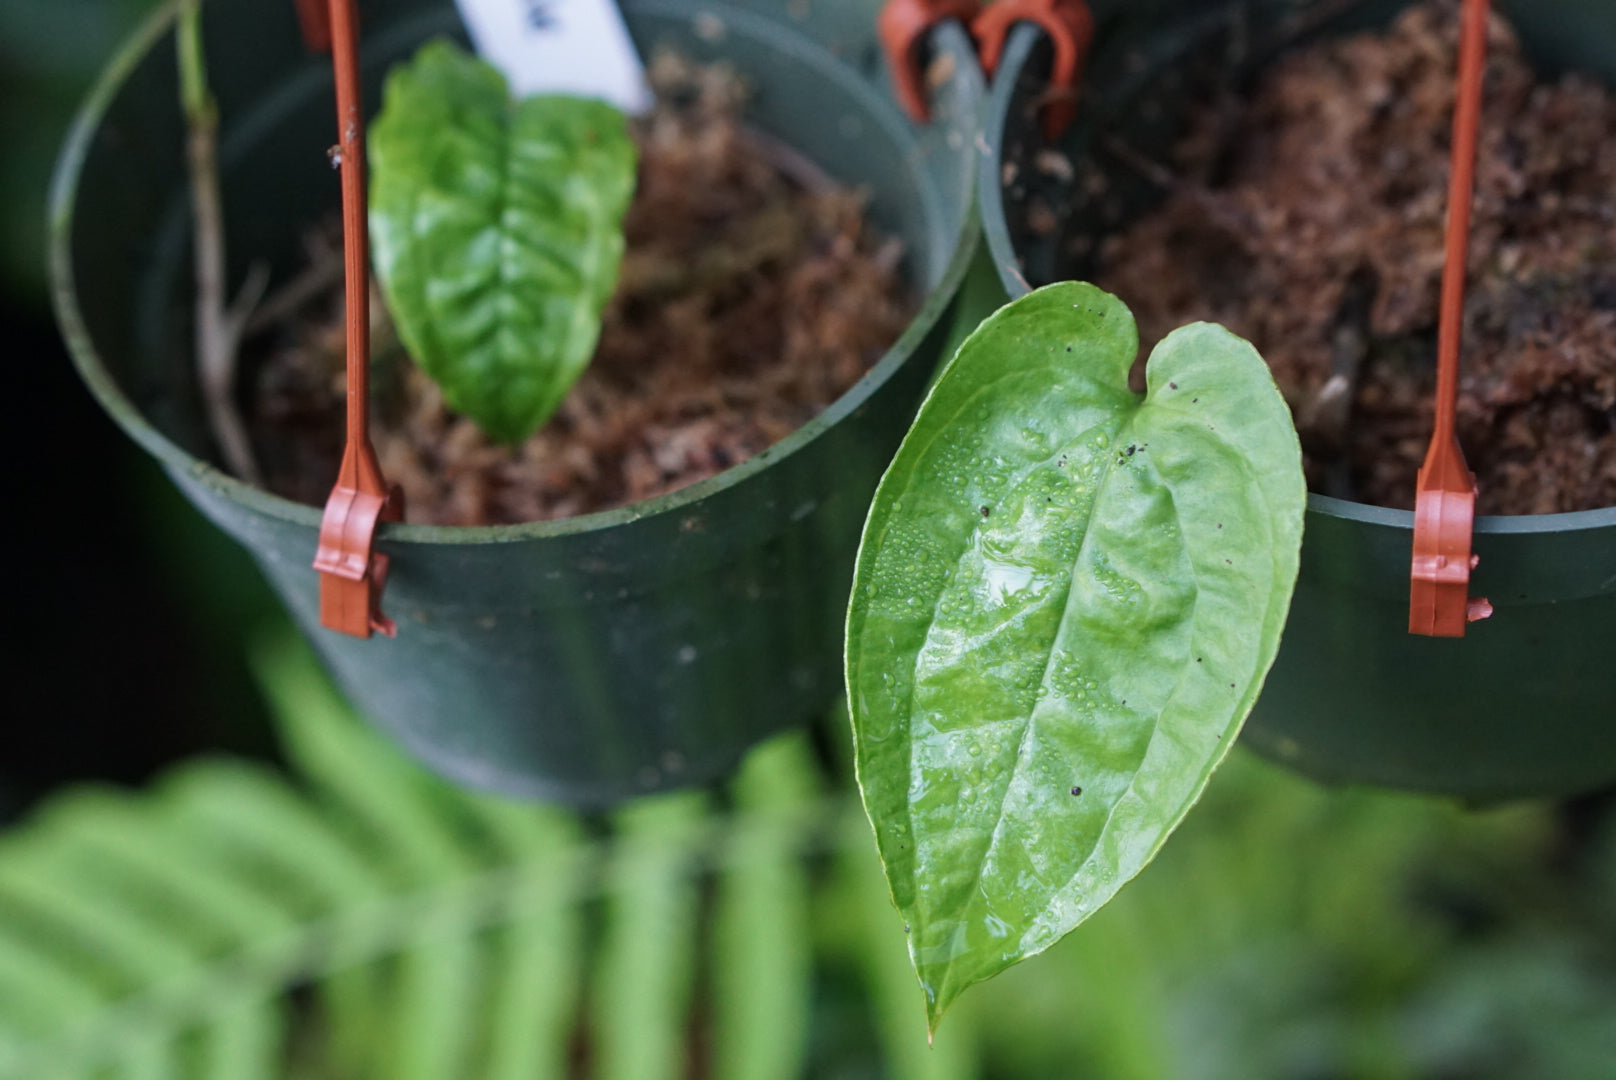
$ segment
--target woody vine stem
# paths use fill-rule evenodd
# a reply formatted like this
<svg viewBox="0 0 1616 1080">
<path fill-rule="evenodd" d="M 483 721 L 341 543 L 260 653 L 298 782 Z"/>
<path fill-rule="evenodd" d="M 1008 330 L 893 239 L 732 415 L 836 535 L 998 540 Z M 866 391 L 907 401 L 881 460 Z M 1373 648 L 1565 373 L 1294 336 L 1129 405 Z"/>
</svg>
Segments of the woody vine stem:
<svg viewBox="0 0 1616 1080">
<path fill-rule="evenodd" d="M 187 0 L 178 11 L 177 45 L 181 96 L 187 129 L 187 158 L 192 199 L 196 290 L 196 359 L 207 419 L 228 468 L 242 480 L 261 487 L 261 478 L 234 395 L 238 349 L 246 322 L 267 284 L 268 273 L 262 265 L 253 266 L 235 303 L 227 304 L 225 297 L 225 243 L 217 155 L 218 110 L 207 84 L 201 40 L 200 0 Z"/>
</svg>

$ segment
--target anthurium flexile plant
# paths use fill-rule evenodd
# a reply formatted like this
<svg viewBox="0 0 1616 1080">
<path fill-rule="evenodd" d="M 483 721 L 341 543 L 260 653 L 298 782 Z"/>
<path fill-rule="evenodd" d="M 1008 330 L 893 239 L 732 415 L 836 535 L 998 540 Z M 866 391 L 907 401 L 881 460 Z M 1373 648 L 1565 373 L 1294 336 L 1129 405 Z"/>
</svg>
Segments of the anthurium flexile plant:
<svg viewBox="0 0 1616 1080">
<path fill-rule="evenodd" d="M 429 43 L 387 78 L 382 110 L 370 128 L 371 183 L 370 212 L 375 266 L 401 339 L 414 360 L 442 389 L 446 401 L 498 442 L 517 442 L 531 434 L 551 415 L 589 362 L 599 337 L 602 311 L 615 287 L 624 246 L 622 222 L 634 190 L 637 153 L 622 112 L 602 101 L 563 95 L 541 95 L 513 101 L 501 73 L 443 39 Z"/>
<path fill-rule="evenodd" d="M 1276 653 L 1297 573 L 1306 494 L 1298 439 L 1286 404 L 1253 346 L 1216 325 L 1192 324 L 1167 336 L 1150 355 L 1143 396 L 1128 387 L 1139 336 L 1126 305 L 1092 285 L 1067 282 L 1041 288 L 992 315 L 966 340 L 936 383 L 878 490 L 863 534 L 848 617 L 846 669 L 859 781 L 893 898 L 905 922 L 932 1029 L 963 989 L 1051 946 L 1105 903 L 1150 861 L 1198 797 L 1235 740 Z"/>
</svg>

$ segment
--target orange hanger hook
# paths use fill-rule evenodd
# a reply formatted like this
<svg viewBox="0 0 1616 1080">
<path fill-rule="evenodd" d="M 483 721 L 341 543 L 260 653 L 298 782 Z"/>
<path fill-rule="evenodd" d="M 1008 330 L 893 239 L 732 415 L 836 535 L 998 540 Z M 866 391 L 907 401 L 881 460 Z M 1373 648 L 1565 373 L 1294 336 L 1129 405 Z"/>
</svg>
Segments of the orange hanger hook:
<svg viewBox="0 0 1616 1080">
<path fill-rule="evenodd" d="M 983 70 L 991 80 L 997 70 L 1011 27 L 1018 22 L 1033 22 L 1052 40 L 1054 61 L 1044 107 L 1045 137 L 1052 142 L 1075 120 L 1079 82 L 1094 35 L 1094 19 L 1084 0 L 996 0 L 971 25 L 977 39 Z"/>
<path fill-rule="evenodd" d="M 365 190 L 364 120 L 359 88 L 357 56 L 357 20 L 352 0 L 298 0 L 305 37 L 312 47 L 318 39 L 310 31 L 310 18 L 316 8 L 327 8 L 329 38 L 335 72 L 344 236 L 347 406 L 346 447 L 339 474 L 323 515 L 314 567 L 320 574 L 321 623 L 327 628 L 366 639 L 375 631 L 393 637 L 396 625 L 382 613 L 380 602 L 388 571 L 388 557 L 373 550 L 378 522 L 402 520 L 402 494 L 386 486 L 369 437 L 368 422 L 369 331 L 368 230 Z"/>
<path fill-rule="evenodd" d="M 1463 637 L 1468 622 L 1488 617 L 1493 609 L 1484 598 L 1468 598 L 1470 574 L 1480 559 L 1472 553 L 1476 482 L 1467 465 L 1455 431 L 1459 364 L 1469 237 L 1485 58 L 1489 0 L 1466 0 L 1462 15 L 1458 85 L 1453 130 L 1445 263 L 1440 315 L 1434 431 L 1426 458 L 1418 474 L 1411 579 L 1409 632 L 1440 637 Z"/>
<path fill-rule="evenodd" d="M 900 105 L 915 123 L 926 123 L 930 118 L 930 110 L 922 73 L 921 51 L 926 35 L 939 24 L 950 19 L 957 19 L 969 25 L 980 9 L 979 0 L 887 0 L 877 18 L 877 29 L 894 83 L 894 89 Z"/>
</svg>

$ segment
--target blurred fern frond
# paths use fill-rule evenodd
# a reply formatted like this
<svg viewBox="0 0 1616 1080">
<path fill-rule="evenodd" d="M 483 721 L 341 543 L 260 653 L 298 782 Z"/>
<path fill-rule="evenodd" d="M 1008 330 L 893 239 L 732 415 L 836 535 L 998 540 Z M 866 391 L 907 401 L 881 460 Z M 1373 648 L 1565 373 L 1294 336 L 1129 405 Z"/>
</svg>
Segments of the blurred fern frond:
<svg viewBox="0 0 1616 1080">
<path fill-rule="evenodd" d="M 142 794 L 83 788 L 54 800 L 28 825 L 0 840 L 0 1077 L 30 1080 L 76 1077 L 448 1080 L 560 1077 L 683 1077 L 702 1043 L 714 1047 L 705 1075 L 739 1078 L 798 1074 L 806 1051 L 810 950 L 806 853 L 827 853 L 852 837 L 860 865 L 869 862 L 856 806 L 845 794 L 823 795 L 819 770 L 802 738 L 779 739 L 752 757 L 718 814 L 702 794 L 681 794 L 633 803 L 596 836 L 565 812 L 462 792 L 425 774 L 356 722 L 297 643 L 266 649 L 261 667 L 302 785 L 269 768 L 231 760 L 193 763 Z"/>
</svg>

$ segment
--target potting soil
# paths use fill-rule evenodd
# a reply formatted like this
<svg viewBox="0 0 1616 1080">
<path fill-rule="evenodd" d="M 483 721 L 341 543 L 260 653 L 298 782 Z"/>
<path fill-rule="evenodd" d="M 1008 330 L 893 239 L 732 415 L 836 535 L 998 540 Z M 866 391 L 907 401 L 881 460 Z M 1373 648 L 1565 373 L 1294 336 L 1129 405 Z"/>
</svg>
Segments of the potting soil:
<svg viewBox="0 0 1616 1080">
<path fill-rule="evenodd" d="M 1159 210 L 1106 242 L 1101 283 L 1134 308 L 1146 348 L 1176 325 L 1212 319 L 1251 339 L 1270 364 L 1298 420 L 1314 489 L 1372 504 L 1412 509 L 1416 475 L 1430 437 L 1458 31 L 1457 2 L 1440 0 L 1410 7 L 1386 32 L 1343 38 L 1291 53 L 1254 86 L 1231 126 L 1225 109 L 1209 108 L 1195 121 L 1168 170 L 1177 179 Z M 1544 513 L 1616 506 L 1616 99 L 1593 81 L 1572 74 L 1552 83 L 1536 80 L 1510 27 L 1495 14 L 1490 29 L 1461 368 L 1458 434 L 1479 485 L 1478 513 Z"/>
<path fill-rule="evenodd" d="M 404 489 L 407 521 L 449 525 L 487 525 L 560 518 L 622 506 L 684 487 L 734 465 L 779 441 L 823 410 L 862 376 L 902 332 L 915 308 L 899 272 L 901 245 L 866 226 L 861 193 L 837 187 L 786 150 L 766 147 L 738 123 L 744 89 L 732 74 L 662 55 L 651 66 L 659 105 L 633 128 L 641 152 L 637 191 L 625 223 L 627 250 L 593 361 L 549 422 L 516 448 L 491 444 L 471 422 L 447 409 L 436 386 L 402 355 L 379 292 L 373 291 L 373 438 L 385 477 Z M 339 276 L 326 272 L 330 284 L 296 305 L 294 314 L 266 329 L 245 362 L 252 376 L 255 447 L 272 490 L 310 504 L 323 504 L 336 474 L 343 440 L 343 305 Z M 340 262 L 340 240 L 331 225 L 311 243 L 310 281 Z"/>
</svg>

